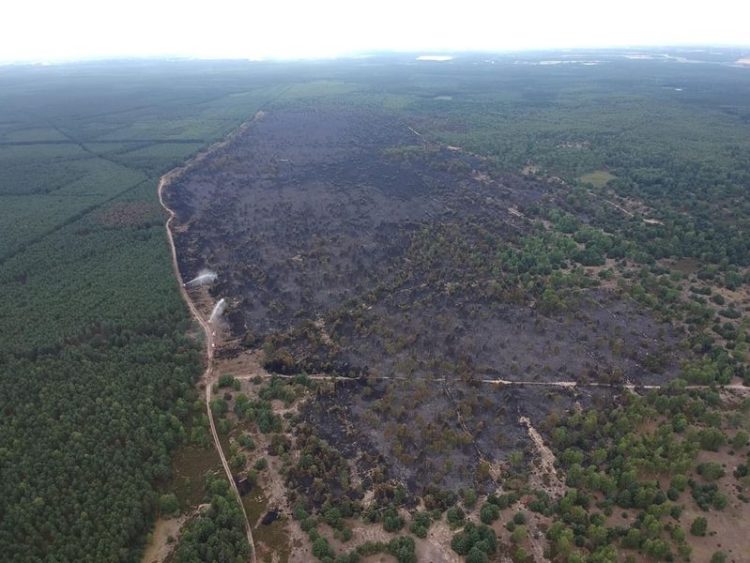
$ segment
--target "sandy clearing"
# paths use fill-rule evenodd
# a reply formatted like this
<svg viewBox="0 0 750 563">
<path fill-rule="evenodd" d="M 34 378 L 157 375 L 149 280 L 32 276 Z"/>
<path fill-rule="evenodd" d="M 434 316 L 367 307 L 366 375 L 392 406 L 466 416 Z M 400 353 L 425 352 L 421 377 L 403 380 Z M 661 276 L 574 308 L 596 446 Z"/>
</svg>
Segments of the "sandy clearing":
<svg viewBox="0 0 750 563">
<path fill-rule="evenodd" d="M 188 515 L 183 515 L 179 517 L 166 519 L 160 517 L 155 523 L 152 533 L 152 541 L 147 545 L 140 563 L 161 563 L 168 557 L 177 544 L 180 533 L 182 527 L 188 519 Z M 171 536 L 175 541 L 169 542 Z"/>
</svg>

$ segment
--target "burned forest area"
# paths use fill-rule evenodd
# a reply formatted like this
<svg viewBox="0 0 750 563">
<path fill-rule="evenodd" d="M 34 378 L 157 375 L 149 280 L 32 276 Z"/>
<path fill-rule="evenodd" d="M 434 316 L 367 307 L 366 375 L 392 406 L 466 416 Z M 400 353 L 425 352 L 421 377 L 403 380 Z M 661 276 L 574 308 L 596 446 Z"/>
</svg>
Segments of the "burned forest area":
<svg viewBox="0 0 750 563">
<path fill-rule="evenodd" d="M 641 306 L 604 287 L 566 284 L 533 287 L 507 262 L 535 237 L 546 237 L 540 207 L 562 205 L 564 186 L 554 180 L 499 172 L 483 158 L 453 146 L 428 141 L 402 117 L 365 109 L 286 109 L 260 114 L 245 131 L 175 182 L 168 193 L 169 206 L 177 212 L 176 244 L 182 278 L 190 279 L 207 267 L 219 275 L 210 289 L 211 300 L 226 299 L 226 336 L 217 354 L 227 359 L 257 349 L 268 373 L 328 375 L 335 379 L 300 408 L 299 424 L 349 459 L 348 471 L 360 476 L 360 491 L 339 491 L 359 498 L 386 483 L 405 487 L 413 505 L 431 490 L 492 492 L 511 455 L 530 458 L 534 453 L 527 429 L 519 420 L 525 416 L 541 429 L 566 409 L 611 405 L 622 385 L 660 385 L 673 377 L 687 352 L 680 350 L 678 331 Z M 582 275 L 580 264 L 562 259 L 554 268 L 561 276 Z M 311 479 L 291 476 L 288 484 L 313 498 Z"/>
</svg>

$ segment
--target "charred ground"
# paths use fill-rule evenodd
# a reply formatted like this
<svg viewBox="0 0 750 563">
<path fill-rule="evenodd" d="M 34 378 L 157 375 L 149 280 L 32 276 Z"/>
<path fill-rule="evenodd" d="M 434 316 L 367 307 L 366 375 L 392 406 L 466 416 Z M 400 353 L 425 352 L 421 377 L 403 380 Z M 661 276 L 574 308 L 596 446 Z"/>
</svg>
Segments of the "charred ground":
<svg viewBox="0 0 750 563">
<path fill-rule="evenodd" d="M 381 479 L 406 483 L 413 493 L 435 485 L 452 489 L 473 484 L 483 487 L 492 480 L 485 465 L 502 464 L 510 452 L 523 450 L 529 439 L 517 419 L 524 414 L 539 424 L 547 415 L 590 400 L 590 391 L 491 388 L 481 380 L 495 379 L 536 382 L 660 383 L 678 370 L 678 333 L 634 303 L 599 285 L 584 269 L 586 246 L 548 231 L 535 210 L 563 197 L 561 183 L 496 172 L 484 159 L 455 147 L 428 143 L 401 118 L 370 110 L 343 108 L 334 110 L 279 110 L 262 115 L 241 135 L 171 187 L 170 206 L 178 212 L 177 242 L 181 268 L 187 280 L 206 266 L 220 274 L 212 295 L 229 299 L 228 317 L 235 343 L 225 350 L 262 347 L 268 370 L 289 374 L 302 372 L 372 378 L 372 385 L 340 384 L 332 398 L 310 403 L 304 415 L 320 435 L 371 470 L 376 459 L 382 467 Z M 552 248 L 552 262 L 535 263 L 534 247 Z M 532 283 L 526 272 L 548 274 Z"/>
</svg>

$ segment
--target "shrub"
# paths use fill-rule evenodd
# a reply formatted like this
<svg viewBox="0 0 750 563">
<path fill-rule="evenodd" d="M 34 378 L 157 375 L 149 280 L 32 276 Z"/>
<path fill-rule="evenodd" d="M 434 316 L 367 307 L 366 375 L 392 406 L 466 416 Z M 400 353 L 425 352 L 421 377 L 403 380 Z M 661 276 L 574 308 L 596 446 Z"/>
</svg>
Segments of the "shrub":
<svg viewBox="0 0 750 563">
<path fill-rule="evenodd" d="M 453 507 L 449 508 L 446 514 L 447 522 L 451 528 L 455 528 L 459 527 L 464 524 L 465 516 L 464 511 L 459 507 Z"/>
<path fill-rule="evenodd" d="M 713 554 L 710 560 L 710 563 L 726 563 L 727 559 L 727 555 L 724 553 L 720 551 L 718 551 Z"/>
<path fill-rule="evenodd" d="M 160 496 L 159 500 L 159 504 L 160 512 L 164 515 L 172 515 L 178 512 L 179 508 L 179 504 L 176 496 L 172 493 L 168 493 Z"/>
<path fill-rule="evenodd" d="M 417 512 L 413 517 L 410 527 L 411 532 L 418 537 L 425 538 L 432 521 L 432 520 L 428 512 Z"/>
<path fill-rule="evenodd" d="M 705 536 L 707 529 L 707 522 L 706 518 L 702 517 L 697 517 L 691 525 L 690 530 L 691 534 L 695 536 Z"/>
<path fill-rule="evenodd" d="M 725 474 L 723 467 L 719 464 L 715 462 L 706 462 L 698 465 L 697 470 L 698 474 L 702 476 L 705 480 L 710 481 L 714 481 L 724 476 Z"/>
<path fill-rule="evenodd" d="M 746 445 L 748 441 L 749 437 L 747 432 L 740 430 L 735 435 L 732 439 L 731 443 L 733 448 L 736 450 L 740 449 Z"/>
<path fill-rule="evenodd" d="M 328 557 L 333 558 L 335 555 L 335 553 L 331 547 L 326 539 L 322 537 L 318 537 L 313 543 L 313 555 L 317 558 L 321 560 Z"/>
<path fill-rule="evenodd" d="M 402 517 L 398 513 L 396 509 L 392 507 L 388 507 L 385 511 L 383 515 L 383 526 L 386 532 L 394 532 L 398 531 L 402 529 L 405 523 Z"/>
<path fill-rule="evenodd" d="M 488 525 L 493 523 L 498 519 L 500 514 L 500 510 L 497 505 L 488 502 L 483 505 L 480 511 L 480 519 L 482 523 Z"/>
<path fill-rule="evenodd" d="M 413 538 L 406 536 L 391 539 L 387 546 L 387 551 L 396 558 L 398 563 L 416 563 L 417 559 L 415 551 L 415 544 Z"/>
<path fill-rule="evenodd" d="M 468 522 L 462 531 L 455 535 L 451 543 L 451 548 L 460 555 L 467 555 L 475 548 L 484 553 L 489 555 L 494 554 L 497 548 L 497 542 L 494 530 L 484 525 L 478 526 L 471 522 Z"/>
</svg>

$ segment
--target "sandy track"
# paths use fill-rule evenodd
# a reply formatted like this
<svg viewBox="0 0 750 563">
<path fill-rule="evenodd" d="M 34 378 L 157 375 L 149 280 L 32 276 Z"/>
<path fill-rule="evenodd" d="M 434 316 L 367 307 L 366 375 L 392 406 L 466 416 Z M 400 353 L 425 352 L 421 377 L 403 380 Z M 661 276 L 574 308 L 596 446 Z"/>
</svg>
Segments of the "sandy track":
<svg viewBox="0 0 750 563">
<path fill-rule="evenodd" d="M 178 264 L 172 229 L 172 224 L 176 215 L 174 211 L 166 205 L 163 195 L 164 188 L 181 175 L 202 161 L 216 150 L 222 148 L 238 135 L 242 133 L 260 114 L 256 114 L 252 120 L 245 123 L 227 138 L 211 146 L 180 167 L 173 169 L 161 177 L 159 183 L 157 191 L 160 204 L 168 214 L 165 226 L 167 237 L 171 252 L 173 269 L 176 276 L 181 294 L 192 315 L 200 325 L 205 335 L 206 347 L 205 346 L 206 366 L 202 379 L 205 384 L 205 402 L 211 433 L 224 470 L 244 516 L 247 539 L 251 549 L 250 558 L 250 563 L 256 563 L 255 548 L 250 524 L 243 503 L 222 448 L 216 429 L 213 415 L 210 406 L 213 380 L 214 340 L 214 332 L 209 322 L 200 312 L 185 288 L 183 279 Z"/>
</svg>

